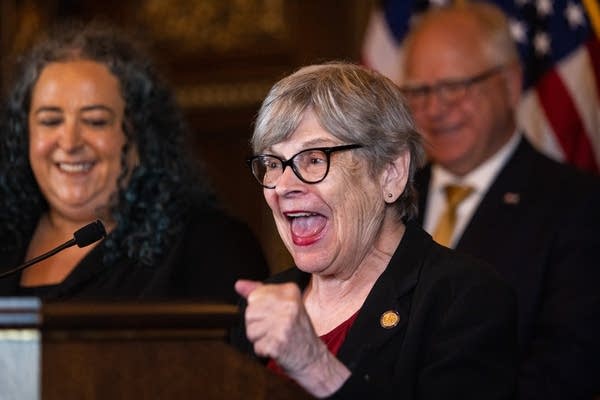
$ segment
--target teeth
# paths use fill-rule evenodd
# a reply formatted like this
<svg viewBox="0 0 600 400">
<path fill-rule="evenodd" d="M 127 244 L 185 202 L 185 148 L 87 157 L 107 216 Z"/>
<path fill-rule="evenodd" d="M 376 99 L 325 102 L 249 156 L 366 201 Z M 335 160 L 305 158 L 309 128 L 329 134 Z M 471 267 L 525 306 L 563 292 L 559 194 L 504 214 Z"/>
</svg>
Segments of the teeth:
<svg viewBox="0 0 600 400">
<path fill-rule="evenodd" d="M 93 164 L 90 162 L 84 162 L 80 163 L 58 163 L 58 168 L 66 172 L 73 172 L 71 173 L 84 172 L 90 170 Z"/>
<path fill-rule="evenodd" d="M 286 215 L 291 218 L 306 217 L 312 216 L 313 215 L 317 215 L 316 213 L 304 212 L 299 212 L 295 213 L 287 213 Z"/>
</svg>

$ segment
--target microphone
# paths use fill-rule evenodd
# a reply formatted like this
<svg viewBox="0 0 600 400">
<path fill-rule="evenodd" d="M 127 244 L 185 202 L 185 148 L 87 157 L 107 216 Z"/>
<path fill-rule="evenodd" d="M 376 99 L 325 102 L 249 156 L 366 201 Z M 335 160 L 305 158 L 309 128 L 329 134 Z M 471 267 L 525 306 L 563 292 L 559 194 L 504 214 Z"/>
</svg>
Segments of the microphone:
<svg viewBox="0 0 600 400">
<path fill-rule="evenodd" d="M 106 237 L 106 231 L 104 226 L 100 220 L 96 220 L 95 222 L 90 223 L 79 229 L 73 234 L 74 237 L 68 241 L 51 250 L 24 263 L 10 270 L 4 272 L 0 274 L 0 279 L 4 277 L 24 269 L 50 257 L 59 252 L 65 249 L 76 245 L 81 248 L 89 245 L 105 237 Z"/>
</svg>

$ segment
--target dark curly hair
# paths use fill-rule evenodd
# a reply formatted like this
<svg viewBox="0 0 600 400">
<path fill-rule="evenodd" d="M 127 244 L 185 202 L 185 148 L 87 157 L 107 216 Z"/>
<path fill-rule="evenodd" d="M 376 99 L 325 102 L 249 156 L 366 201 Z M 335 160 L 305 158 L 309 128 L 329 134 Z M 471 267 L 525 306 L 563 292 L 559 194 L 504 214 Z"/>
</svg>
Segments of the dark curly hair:
<svg viewBox="0 0 600 400">
<path fill-rule="evenodd" d="M 199 173 L 198 165 L 192 165 L 183 150 L 186 125 L 170 91 L 157 75 L 154 67 L 140 45 L 131 37 L 105 23 L 70 22 L 59 25 L 20 59 L 13 89 L 9 92 L 3 112 L 0 164 L 0 193 L 4 206 L 0 208 L 1 241 L 4 247 L 22 246 L 34 230 L 41 215 L 49 208 L 32 173 L 28 158 L 28 117 L 32 90 L 41 72 L 48 63 L 75 60 L 91 60 L 105 65 L 118 80 L 125 103 L 125 114 L 123 130 L 127 139 L 121 154 L 122 170 L 118 179 L 118 192 L 110 199 L 110 213 L 116 222 L 116 227 L 104 242 L 104 263 L 110 265 L 117 259 L 124 256 L 148 266 L 156 264 L 173 240 L 183 229 L 185 216 L 193 201 L 213 205 L 214 197 L 206 184 L 198 185 L 201 181 L 192 171 Z M 139 164 L 129 171 L 125 156 L 132 145 L 139 153 Z"/>
</svg>

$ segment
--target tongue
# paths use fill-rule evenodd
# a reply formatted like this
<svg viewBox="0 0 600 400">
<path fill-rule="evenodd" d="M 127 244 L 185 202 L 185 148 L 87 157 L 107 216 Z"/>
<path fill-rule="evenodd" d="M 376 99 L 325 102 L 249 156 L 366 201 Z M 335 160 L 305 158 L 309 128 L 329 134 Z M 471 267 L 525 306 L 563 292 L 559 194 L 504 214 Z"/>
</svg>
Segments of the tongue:
<svg viewBox="0 0 600 400">
<path fill-rule="evenodd" d="M 313 215 L 315 216 L 294 218 L 292 221 L 291 229 L 293 234 L 298 237 L 308 237 L 313 236 L 319 233 L 325 226 L 326 222 L 326 218 L 320 215 Z"/>
</svg>

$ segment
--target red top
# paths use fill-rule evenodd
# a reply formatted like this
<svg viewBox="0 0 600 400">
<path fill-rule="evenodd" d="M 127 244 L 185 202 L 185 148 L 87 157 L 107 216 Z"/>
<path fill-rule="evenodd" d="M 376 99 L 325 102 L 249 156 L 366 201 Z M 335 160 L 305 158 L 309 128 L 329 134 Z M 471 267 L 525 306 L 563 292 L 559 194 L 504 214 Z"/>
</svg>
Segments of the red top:
<svg viewBox="0 0 600 400">
<path fill-rule="evenodd" d="M 358 310 L 356 313 L 329 332 L 319 337 L 326 345 L 328 349 L 333 355 L 337 355 L 338 352 L 344 341 L 349 330 L 353 324 L 358 314 Z M 269 359 L 267 367 L 278 374 L 287 377 L 285 373 L 273 359 Z"/>
</svg>

